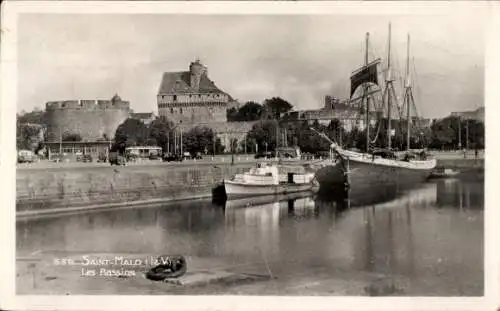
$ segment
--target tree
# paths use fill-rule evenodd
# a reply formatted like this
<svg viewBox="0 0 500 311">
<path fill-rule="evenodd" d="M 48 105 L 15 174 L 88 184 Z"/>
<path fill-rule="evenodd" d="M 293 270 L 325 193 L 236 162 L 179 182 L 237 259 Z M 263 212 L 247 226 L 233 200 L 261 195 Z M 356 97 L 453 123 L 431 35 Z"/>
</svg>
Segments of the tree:
<svg viewBox="0 0 500 311">
<path fill-rule="evenodd" d="M 479 149 L 484 149 L 484 134 L 485 128 L 483 123 L 479 121 L 470 119 L 472 120 L 462 120 L 462 128 L 463 146 L 466 147 L 467 145 L 466 141 L 468 136 L 469 148 L 472 149 L 476 148 Z M 468 135 L 466 134 L 468 130 Z"/>
<path fill-rule="evenodd" d="M 20 124 L 18 121 L 17 125 L 16 146 L 18 149 L 22 149 L 33 150 L 39 145 L 41 141 L 40 134 L 40 128 L 37 126 L 33 126 L 24 124 Z"/>
<path fill-rule="evenodd" d="M 263 106 L 253 101 L 249 101 L 238 109 L 234 108 L 234 107 L 227 110 L 227 120 L 230 122 L 253 121 L 258 120 L 261 118 L 263 110 Z"/>
<path fill-rule="evenodd" d="M 82 140 L 81 135 L 78 133 L 76 133 L 66 132 L 62 134 L 62 141 L 67 141 L 78 142 Z"/>
<path fill-rule="evenodd" d="M 298 145 L 303 152 L 314 153 L 321 151 L 325 151 L 329 150 L 330 144 L 328 140 L 318 134 L 317 132 L 323 133 L 328 136 L 327 126 L 321 125 L 316 119 L 310 126 L 307 122 L 303 122 L 300 127 L 295 130 L 298 131 Z M 310 128 L 313 128 L 317 131 L 314 131 Z"/>
<path fill-rule="evenodd" d="M 158 118 L 151 122 L 149 126 L 149 137 L 154 145 L 160 146 L 164 152 L 167 150 L 167 144 L 171 143 L 169 137 L 171 137 L 172 127 L 173 129 L 173 123 L 169 121 L 165 118 Z"/>
<path fill-rule="evenodd" d="M 220 154 L 224 153 L 225 147 L 222 143 L 220 138 L 216 138 L 215 147 L 215 154 Z M 213 148 L 212 149 L 213 151 Z"/>
<path fill-rule="evenodd" d="M 17 115 L 17 120 L 19 123 L 26 124 L 36 124 L 45 125 L 47 124 L 46 119 L 46 113 L 43 111 L 35 109 L 34 111 L 30 112 L 25 112 Z"/>
<path fill-rule="evenodd" d="M 132 146 L 141 145 L 145 144 L 147 140 L 149 132 L 147 127 L 142 121 L 134 119 L 128 118 L 121 124 L 118 127 L 115 134 L 114 144 L 112 149 L 120 152 L 124 152 L 126 147 Z"/>
<path fill-rule="evenodd" d="M 294 108 L 293 107 L 290 103 L 283 99 L 279 97 L 273 97 L 273 98 L 265 100 L 263 106 L 264 113 L 263 116 L 266 119 L 280 119 L 282 115 L 283 114 L 288 112 L 292 110 Z"/>
<path fill-rule="evenodd" d="M 337 143 L 342 144 L 345 140 L 346 132 L 343 128 L 343 123 L 338 119 L 335 119 L 331 120 L 326 129 L 327 134 L 331 139 Z"/>
<path fill-rule="evenodd" d="M 230 141 L 230 149 L 231 153 L 235 153 L 239 152 L 238 147 L 238 140 L 236 138 L 232 138 Z"/>
<path fill-rule="evenodd" d="M 205 149 L 213 151 L 213 147 L 214 133 L 212 129 L 202 126 L 198 126 L 193 128 L 189 131 L 183 135 L 183 143 L 184 149 L 192 154 L 199 152 L 203 154 Z"/>
<path fill-rule="evenodd" d="M 360 130 L 358 127 L 355 127 L 345 135 L 345 141 L 344 143 L 347 148 L 355 148 L 361 150 L 365 150 L 366 148 L 366 135 L 365 131 Z"/>
<path fill-rule="evenodd" d="M 240 146 L 239 146 L 242 151 L 243 152 L 252 153 L 256 153 L 257 151 L 255 146 L 256 144 L 256 139 L 253 137 L 249 137 L 247 132 L 247 134 L 246 138 L 242 139 L 240 142 Z M 245 145 L 246 143 L 246 147 Z"/>
<path fill-rule="evenodd" d="M 432 148 L 447 149 L 455 149 L 458 145 L 458 129 L 460 125 L 460 120 L 455 117 L 448 117 L 443 119 L 437 120 L 431 125 L 432 136 L 430 146 L 428 146 Z"/>
<path fill-rule="evenodd" d="M 238 118 L 238 108 L 237 110 L 234 106 L 226 111 L 226 115 L 227 121 L 232 122 L 239 121 Z"/>
<path fill-rule="evenodd" d="M 265 150 L 267 145 L 267 150 L 270 151 L 275 150 L 276 146 L 276 123 L 272 121 L 262 121 L 262 122 L 255 124 L 252 128 L 247 135 L 247 140 L 253 142 L 258 145 L 258 150 Z"/>
</svg>

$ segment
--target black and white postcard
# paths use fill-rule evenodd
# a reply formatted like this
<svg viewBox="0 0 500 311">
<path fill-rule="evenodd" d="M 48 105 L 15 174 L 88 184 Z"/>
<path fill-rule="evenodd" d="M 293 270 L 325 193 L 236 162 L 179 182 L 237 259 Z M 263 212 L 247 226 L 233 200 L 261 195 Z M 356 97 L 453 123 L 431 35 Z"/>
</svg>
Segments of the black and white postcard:
<svg viewBox="0 0 500 311">
<path fill-rule="evenodd" d="M 283 310 L 494 310 L 498 305 L 499 283 L 497 190 L 499 150 L 498 142 L 499 90 L 499 5 L 489 2 L 107 2 L 74 2 L 8 1 L 2 5 L 2 100 L 1 104 L 2 246 L 2 309 L 11 310 L 118 310 L 157 309 L 188 310 L 250 309 Z"/>
</svg>

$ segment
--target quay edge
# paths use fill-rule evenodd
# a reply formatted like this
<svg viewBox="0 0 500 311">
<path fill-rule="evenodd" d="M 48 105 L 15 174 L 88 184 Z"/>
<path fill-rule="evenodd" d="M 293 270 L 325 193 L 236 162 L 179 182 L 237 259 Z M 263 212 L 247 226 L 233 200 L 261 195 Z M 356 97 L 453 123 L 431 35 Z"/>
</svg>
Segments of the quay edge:
<svg viewBox="0 0 500 311">
<path fill-rule="evenodd" d="M 233 165 L 225 164 L 194 166 L 186 165 L 169 168 L 154 166 L 122 167 L 110 169 L 95 169 L 83 170 L 78 167 L 72 167 L 55 170 L 32 170 L 28 169 L 18 170 L 16 176 L 16 182 L 17 192 L 16 205 L 17 214 L 35 215 L 38 211 L 46 211 L 39 214 L 50 214 L 49 209 L 55 213 L 62 212 L 69 212 L 70 207 L 83 211 L 86 207 L 97 206 L 101 209 L 114 208 L 118 206 L 122 206 L 162 202 L 167 202 L 197 198 L 209 198 L 212 194 L 215 187 L 223 180 L 235 174 L 248 170 L 255 163 L 238 163 Z M 438 166 L 455 169 L 476 171 L 484 169 L 484 159 L 438 159 Z"/>
</svg>

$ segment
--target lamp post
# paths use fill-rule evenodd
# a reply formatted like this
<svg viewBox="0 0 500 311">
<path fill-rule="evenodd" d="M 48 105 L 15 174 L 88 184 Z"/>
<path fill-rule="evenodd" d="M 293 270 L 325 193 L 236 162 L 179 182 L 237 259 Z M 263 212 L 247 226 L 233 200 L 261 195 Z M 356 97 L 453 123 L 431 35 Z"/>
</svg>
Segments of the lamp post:
<svg viewBox="0 0 500 311">
<path fill-rule="evenodd" d="M 170 132 L 173 132 L 174 138 L 174 146 L 173 150 L 176 155 L 177 151 L 177 137 L 176 132 L 177 134 L 176 128 L 177 128 L 179 124 L 177 124 L 167 132 L 167 152 L 170 153 Z"/>
<path fill-rule="evenodd" d="M 170 152 L 170 141 L 169 143 L 170 132 L 167 132 L 167 154 L 171 153 Z"/>
<path fill-rule="evenodd" d="M 466 148 L 468 151 L 469 147 L 469 119 L 464 120 L 466 121 Z"/>
<path fill-rule="evenodd" d="M 60 151 L 59 149 L 59 155 L 61 158 L 62 154 L 62 130 L 60 127 L 60 134 L 59 147 Z"/>
<path fill-rule="evenodd" d="M 183 145 L 182 136 L 183 132 L 181 128 L 180 133 L 180 151 L 182 157 L 183 155 Z"/>
<path fill-rule="evenodd" d="M 460 150 L 462 145 L 461 138 L 461 118 L 459 115 L 458 120 L 458 141 L 459 139 L 458 145 L 458 149 Z"/>
</svg>

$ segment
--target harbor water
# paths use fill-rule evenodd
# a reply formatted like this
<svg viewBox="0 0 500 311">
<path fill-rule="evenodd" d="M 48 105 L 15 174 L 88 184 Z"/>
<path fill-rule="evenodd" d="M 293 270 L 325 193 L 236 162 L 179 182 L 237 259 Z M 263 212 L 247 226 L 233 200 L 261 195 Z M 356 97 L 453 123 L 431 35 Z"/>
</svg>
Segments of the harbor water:
<svg viewBox="0 0 500 311">
<path fill-rule="evenodd" d="M 219 260 L 230 268 L 245 267 L 245 271 L 266 274 L 273 277 L 267 281 L 245 284 L 217 284 L 192 288 L 167 289 L 163 292 L 149 288 L 134 288 L 137 294 L 164 293 L 191 294 L 328 295 L 372 295 L 483 296 L 484 181 L 480 180 L 445 179 L 427 182 L 403 193 L 395 193 L 393 199 L 366 206 L 351 206 L 348 201 L 327 201 L 309 194 L 284 197 L 280 202 L 265 197 L 228 202 L 224 205 L 215 204 L 210 201 L 192 201 L 159 206 L 146 206 L 17 221 L 17 256 L 21 257 L 39 253 L 49 254 L 102 253 L 131 253 L 152 255 L 173 254 Z M 99 292 L 103 294 L 121 294 L 120 286 L 115 286 L 111 292 Z M 378 191 L 375 185 L 367 195 L 372 195 Z M 384 286 L 373 286 L 378 282 L 387 282 Z M 22 288 L 24 280 L 17 276 Z"/>
</svg>

